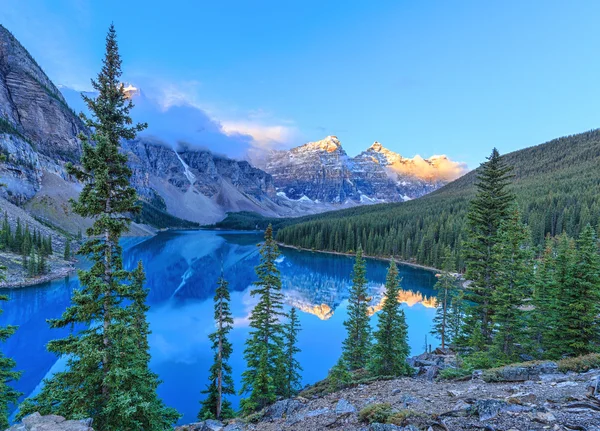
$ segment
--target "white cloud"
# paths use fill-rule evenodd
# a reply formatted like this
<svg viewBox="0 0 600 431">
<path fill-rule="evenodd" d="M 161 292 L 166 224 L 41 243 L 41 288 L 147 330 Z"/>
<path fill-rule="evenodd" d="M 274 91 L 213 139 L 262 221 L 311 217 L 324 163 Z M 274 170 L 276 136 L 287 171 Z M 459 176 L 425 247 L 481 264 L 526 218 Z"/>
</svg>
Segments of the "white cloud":
<svg viewBox="0 0 600 431">
<path fill-rule="evenodd" d="M 298 133 L 297 129 L 293 126 L 279 125 L 268 125 L 250 121 L 220 121 L 222 129 L 228 136 L 245 135 L 252 137 L 252 144 L 255 148 L 264 149 L 273 149 L 285 147 L 290 144 L 294 140 Z"/>
</svg>

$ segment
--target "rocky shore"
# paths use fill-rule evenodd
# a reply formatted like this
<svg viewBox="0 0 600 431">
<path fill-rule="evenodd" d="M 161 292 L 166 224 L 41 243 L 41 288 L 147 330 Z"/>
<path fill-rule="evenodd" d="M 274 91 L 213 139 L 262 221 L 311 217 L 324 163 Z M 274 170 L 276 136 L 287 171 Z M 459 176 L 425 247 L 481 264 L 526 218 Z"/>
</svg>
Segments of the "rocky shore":
<svg viewBox="0 0 600 431">
<path fill-rule="evenodd" d="M 28 278 L 27 273 L 22 264 L 22 256 L 4 251 L 0 253 L 0 264 L 7 268 L 4 273 L 6 279 L 0 282 L 0 288 L 6 288 L 10 289 L 31 286 L 50 281 L 65 278 L 75 271 L 75 262 L 65 260 L 55 255 L 49 256 L 47 262 L 49 269 L 47 273 L 43 275 Z"/>
<path fill-rule="evenodd" d="M 313 390 L 304 390 L 299 397 L 279 401 L 249 418 L 232 420 L 224 422 L 209 420 L 176 427 L 174 431 L 302 431 L 306 430 L 359 431 L 546 431 L 600 431 L 600 368 L 593 368 L 583 372 L 565 371 L 565 363 L 544 361 L 519 364 L 482 372 L 477 370 L 467 379 L 452 381 L 431 378 L 441 369 L 452 366 L 452 355 L 446 352 L 442 354 L 428 353 L 410 359 L 416 370 L 416 376 L 361 384 L 336 392 L 322 395 Z M 92 431 L 91 421 L 68 421 L 58 416 L 41 416 L 35 414 L 10 428 L 10 431 Z M 578 365 L 595 364 L 600 358 L 595 354 L 578 360 Z"/>
</svg>

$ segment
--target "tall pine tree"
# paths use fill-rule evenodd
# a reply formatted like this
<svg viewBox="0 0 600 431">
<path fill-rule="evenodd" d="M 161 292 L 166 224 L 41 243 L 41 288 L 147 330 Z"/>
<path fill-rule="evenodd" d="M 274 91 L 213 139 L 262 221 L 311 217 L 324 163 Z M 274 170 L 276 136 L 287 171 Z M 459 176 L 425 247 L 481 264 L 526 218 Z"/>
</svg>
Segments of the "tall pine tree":
<svg viewBox="0 0 600 431">
<path fill-rule="evenodd" d="M 302 369 L 296 357 L 300 350 L 297 346 L 297 340 L 300 329 L 300 325 L 296 309 L 292 308 L 289 313 L 287 322 L 283 325 L 284 337 L 284 349 L 283 353 L 284 361 L 284 390 L 282 394 L 283 398 L 289 398 L 296 394 L 300 388 L 301 378 L 300 372 Z"/>
<path fill-rule="evenodd" d="M 261 409 L 276 400 L 278 394 L 283 393 L 285 371 L 283 357 L 283 333 L 280 319 L 283 315 L 283 296 L 281 292 L 281 284 L 280 273 L 276 266 L 276 260 L 279 255 L 277 244 L 274 240 L 272 227 L 270 224 L 265 231 L 265 240 L 261 247 L 260 253 L 261 257 L 260 264 L 255 268 L 258 279 L 250 295 L 258 297 L 258 302 L 251 313 L 250 320 L 251 331 L 244 353 L 247 367 L 242 376 L 242 385 L 241 394 L 249 393 L 248 397 L 242 399 L 241 406 L 244 412 L 248 413 Z"/>
<path fill-rule="evenodd" d="M 498 233 L 498 242 L 494 247 L 494 253 L 497 253 L 496 284 L 492 299 L 494 312 L 492 317 L 495 331 L 494 338 L 495 345 L 508 361 L 518 359 L 516 345 L 526 340 L 525 332 L 526 324 L 522 308 L 525 298 L 531 296 L 532 272 L 532 251 L 530 245 L 530 233 L 526 226 L 521 222 L 521 215 L 515 207 L 502 223 Z"/>
<path fill-rule="evenodd" d="M 410 352 L 408 344 L 408 327 L 405 320 L 405 316 L 398 299 L 400 288 L 400 281 L 396 264 L 392 258 L 387 272 L 385 288 L 385 296 L 379 318 L 377 329 L 373 334 L 375 341 L 371 351 L 371 357 L 369 365 L 370 372 L 376 376 L 397 376 L 410 374 L 411 370 L 406 360 Z"/>
<path fill-rule="evenodd" d="M 572 275 L 572 289 L 565 293 L 568 306 L 563 307 L 560 322 L 563 337 L 566 343 L 566 354 L 573 355 L 583 355 L 594 351 L 600 347 L 600 260 L 598 242 L 594 229 L 588 224 L 583 230 L 578 238 Z"/>
<path fill-rule="evenodd" d="M 471 281 L 466 298 L 469 304 L 465 321 L 465 328 L 468 338 L 465 343 L 478 350 L 482 350 L 491 344 L 493 327 L 492 322 L 492 297 L 497 281 L 495 276 L 496 258 L 494 247 L 498 242 L 498 230 L 502 221 L 508 216 L 509 208 L 514 200 L 514 195 L 507 189 L 510 183 L 512 168 L 506 165 L 495 147 L 478 174 L 476 184 L 477 194 L 471 203 L 468 215 L 468 240 L 465 245 L 466 278 Z"/>
<path fill-rule="evenodd" d="M 362 254 L 362 248 L 360 244 L 357 250 L 353 272 L 352 286 L 350 290 L 350 296 L 348 300 L 348 315 L 347 319 L 344 323 L 347 332 L 347 336 L 343 343 L 343 354 L 344 360 L 348 365 L 350 371 L 358 370 L 367 366 L 370 355 L 371 341 L 371 331 L 368 312 L 368 296 L 366 274 L 366 264 Z"/>
<path fill-rule="evenodd" d="M 212 343 L 212 349 L 214 353 L 214 361 L 209 372 L 210 383 L 202 393 L 207 397 L 201 402 L 202 406 L 198 416 L 200 420 L 211 418 L 216 419 L 221 419 L 233 417 L 234 413 L 231 407 L 231 403 L 225 399 L 223 395 L 231 395 L 235 394 L 233 379 L 231 375 L 232 369 L 228 362 L 233 350 L 232 346 L 227 337 L 233 326 L 233 320 L 229 305 L 230 301 L 230 295 L 227 282 L 222 274 L 218 281 L 218 286 L 214 298 L 214 319 L 217 327 L 216 331 L 210 334 L 209 338 Z"/>
<path fill-rule="evenodd" d="M 79 251 L 93 263 L 89 270 L 79 272 L 81 288 L 73 293 L 72 304 L 61 317 L 50 321 L 51 328 L 84 327 L 65 338 L 48 342 L 48 349 L 59 356 L 67 358 L 67 369 L 52 376 L 45 384 L 41 392 L 22 406 L 21 415 L 36 411 L 45 414 L 55 413 L 70 418 L 93 417 L 95 428 L 105 431 L 122 430 L 168 430 L 177 417 L 174 411 L 165 407 L 156 395 L 157 378 L 148 368 L 149 357 L 146 338 L 148 331 L 144 313 L 143 267 L 131 273 L 124 269 L 119 238 L 129 229 L 131 214 L 138 211 L 136 191 L 129 184 L 131 172 L 127 165 L 127 156 L 120 151 L 120 139 L 134 139 L 136 132 L 145 128 L 144 124 L 133 125 L 129 113 L 133 106 L 120 83 L 121 65 L 115 30 L 111 24 L 106 40 L 106 51 L 101 72 L 91 85 L 99 92 L 95 99 L 83 96 L 92 115 L 89 119 L 82 114 L 87 126 L 94 132 L 91 137 L 82 136 L 83 150 L 80 167 L 68 165 L 68 171 L 85 184 L 78 200 L 72 202 L 74 213 L 93 219 L 93 224 L 87 231 L 88 240 Z"/>
<path fill-rule="evenodd" d="M 436 314 L 433 321 L 432 335 L 437 335 L 440 339 L 442 349 L 446 348 L 448 344 L 452 343 L 452 337 L 449 329 L 450 325 L 450 310 L 453 298 L 455 296 L 456 284 L 456 278 L 450 273 L 453 263 L 453 258 L 449 249 L 447 247 L 443 252 L 443 269 L 434 287 L 437 291 L 437 296 L 436 300 L 437 304 Z"/>
</svg>

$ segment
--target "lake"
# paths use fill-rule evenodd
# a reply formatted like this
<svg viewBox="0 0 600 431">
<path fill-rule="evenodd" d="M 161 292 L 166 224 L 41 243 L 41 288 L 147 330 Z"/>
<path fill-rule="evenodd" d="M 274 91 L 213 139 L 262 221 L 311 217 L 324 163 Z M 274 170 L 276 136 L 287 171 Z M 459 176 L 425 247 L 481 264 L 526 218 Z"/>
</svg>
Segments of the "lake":
<svg viewBox="0 0 600 431">
<path fill-rule="evenodd" d="M 166 403 L 184 415 L 180 423 L 193 422 L 199 409 L 200 393 L 205 387 L 212 358 L 208 334 L 214 330 L 212 298 L 222 269 L 230 285 L 234 328 L 230 335 L 234 350 L 231 360 L 235 381 L 239 382 L 244 365 L 243 356 L 244 342 L 249 333 L 248 318 L 256 300 L 249 293 L 255 277 L 254 268 L 259 262 L 258 244 L 263 236 L 256 232 L 200 231 L 168 231 L 149 238 L 128 238 L 123 241 L 125 266 L 132 267 L 141 259 L 144 263 L 149 291 L 148 302 L 151 307 L 148 316 L 152 332 L 149 339 L 152 357 L 151 366 L 163 381 L 159 388 L 159 394 Z M 324 378 L 340 356 L 342 342 L 345 336 L 344 323 L 353 262 L 351 257 L 281 248 L 278 266 L 281 272 L 286 309 L 298 307 L 302 329 L 299 338 L 299 361 L 303 369 L 303 384 L 313 383 Z M 0 325 L 12 324 L 19 326 L 18 332 L 2 346 L 4 353 L 17 361 L 17 367 L 24 374 L 15 387 L 26 395 L 36 392 L 42 380 L 64 365 L 44 349 L 48 340 L 65 336 L 66 330 L 49 329 L 45 319 L 59 317 L 69 304 L 72 290 L 78 287 L 77 276 L 28 288 L 1 291 L 10 297 L 10 301 L 2 304 L 4 312 L 0 317 Z M 435 312 L 435 274 L 429 270 L 399 265 L 403 291 L 400 297 L 409 328 L 409 342 L 412 355 L 424 352 L 425 339 L 435 347 L 438 343 L 429 333 Z M 376 325 L 378 308 L 381 303 L 388 261 L 367 259 L 367 276 L 372 294 L 372 327 Z M 234 407 L 238 405 L 239 397 L 231 397 Z"/>
</svg>

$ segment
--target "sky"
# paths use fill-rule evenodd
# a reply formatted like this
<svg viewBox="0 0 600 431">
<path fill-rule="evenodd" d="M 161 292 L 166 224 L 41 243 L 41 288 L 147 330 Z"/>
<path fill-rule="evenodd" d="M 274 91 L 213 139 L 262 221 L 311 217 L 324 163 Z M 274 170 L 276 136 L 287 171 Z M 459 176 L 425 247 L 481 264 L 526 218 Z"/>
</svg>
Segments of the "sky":
<svg viewBox="0 0 600 431">
<path fill-rule="evenodd" d="M 496 147 L 504 153 L 598 127 L 600 110 L 599 1 L 466 1 L 338 0 L 168 1 L 1 0 L 0 22 L 20 40 L 55 83 L 80 91 L 91 89 L 89 79 L 98 73 L 104 49 L 104 38 L 111 21 L 116 25 L 123 62 L 124 80 L 138 86 L 161 110 L 180 120 L 173 127 L 186 129 L 183 140 L 216 141 L 221 152 L 235 155 L 245 145 L 255 148 L 285 148 L 336 134 L 351 157 L 378 141 L 386 147 L 405 156 L 443 154 L 474 168 Z"/>
</svg>

